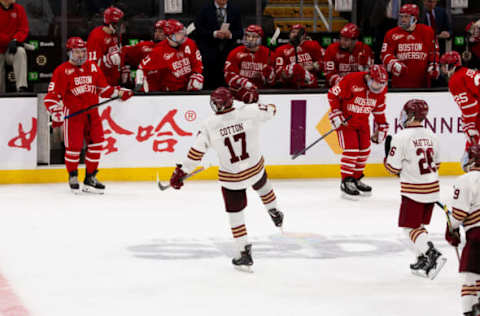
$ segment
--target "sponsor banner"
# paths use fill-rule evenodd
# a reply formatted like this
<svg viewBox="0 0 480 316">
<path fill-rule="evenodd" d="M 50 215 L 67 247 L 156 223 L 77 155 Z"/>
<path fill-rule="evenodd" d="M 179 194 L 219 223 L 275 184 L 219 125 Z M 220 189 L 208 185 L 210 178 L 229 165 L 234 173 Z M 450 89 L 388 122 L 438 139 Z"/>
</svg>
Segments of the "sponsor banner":
<svg viewBox="0 0 480 316">
<path fill-rule="evenodd" d="M 31 169 L 36 167 L 37 163 L 37 97 L 33 98 L 0 98 L 0 105 L 6 109 L 5 115 L 0 116 L 0 169 Z"/>
<path fill-rule="evenodd" d="M 100 108 L 106 140 L 106 148 L 101 163 L 101 167 L 163 167 L 172 166 L 184 160 L 190 146 L 194 143 L 195 135 L 201 122 L 213 113 L 210 107 L 208 95 L 176 96 L 155 96 L 135 97 L 126 102 L 116 101 Z M 335 132 L 295 160 L 291 160 L 291 155 L 297 152 L 331 129 L 328 114 L 329 107 L 326 94 L 286 94 L 282 95 L 262 95 L 259 103 L 272 103 L 277 105 L 278 110 L 275 118 L 265 123 L 261 136 L 262 150 L 268 165 L 306 165 L 339 164 L 341 151 Z M 436 133 L 440 140 L 441 146 L 440 156 L 443 162 L 458 162 L 463 153 L 465 140 L 460 127 L 460 113 L 457 106 L 448 92 L 435 93 L 391 93 L 387 95 L 387 106 L 386 115 L 390 125 L 390 133 L 394 134 L 401 129 L 399 120 L 400 112 L 405 102 L 413 97 L 426 100 L 430 106 L 430 111 L 426 125 Z M 372 144 L 372 153 L 368 163 L 382 163 L 384 155 L 384 146 Z M 211 150 L 204 158 L 205 164 L 217 165 L 217 157 Z"/>
</svg>

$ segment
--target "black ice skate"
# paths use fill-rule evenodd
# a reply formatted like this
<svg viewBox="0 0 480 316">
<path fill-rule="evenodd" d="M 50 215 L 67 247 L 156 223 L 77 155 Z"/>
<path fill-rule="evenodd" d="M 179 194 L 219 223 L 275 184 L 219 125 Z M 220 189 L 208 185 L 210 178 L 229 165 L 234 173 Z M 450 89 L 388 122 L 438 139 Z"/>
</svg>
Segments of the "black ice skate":
<svg viewBox="0 0 480 316">
<path fill-rule="evenodd" d="M 251 244 L 247 244 L 244 251 L 241 251 L 240 257 L 238 258 L 234 258 L 232 259 L 232 263 L 236 269 L 243 272 L 247 272 L 251 273 L 253 272 L 251 268 L 253 264 L 253 260 L 251 254 L 251 249 L 252 245 Z"/>
<path fill-rule="evenodd" d="M 355 179 L 355 184 L 357 189 L 360 193 L 361 195 L 366 196 L 371 196 L 372 192 L 372 187 L 362 182 L 361 180 L 364 176 L 363 174 L 357 179 Z"/>
<path fill-rule="evenodd" d="M 478 302 L 478 303 L 472 306 L 472 316 L 480 316 L 480 298 Z"/>
<path fill-rule="evenodd" d="M 428 258 L 424 255 L 423 254 L 417 258 L 417 262 L 412 264 L 410 264 L 410 267 L 412 274 L 423 277 L 427 278 L 427 272 L 426 268 L 428 263 Z"/>
<path fill-rule="evenodd" d="M 85 180 L 84 181 L 84 185 L 82 190 L 85 192 L 91 193 L 104 194 L 105 186 L 95 178 L 98 171 L 99 170 L 97 170 L 91 174 L 86 174 Z"/>
<path fill-rule="evenodd" d="M 275 208 L 273 208 L 268 210 L 268 214 L 269 214 L 271 218 L 274 223 L 274 225 L 282 230 L 284 214 L 280 211 Z"/>
<path fill-rule="evenodd" d="M 435 248 L 432 242 L 429 241 L 427 244 L 428 244 L 429 248 L 427 252 L 426 251 L 426 256 L 428 259 L 427 265 L 426 266 L 427 276 L 432 280 L 436 277 L 445 264 L 447 259 L 437 250 Z"/>
<path fill-rule="evenodd" d="M 79 194 L 80 192 L 80 186 L 78 180 L 78 171 L 76 170 L 74 171 L 69 172 L 69 179 L 68 183 L 71 190 L 74 194 Z"/>
<path fill-rule="evenodd" d="M 352 177 L 348 177 L 344 179 L 343 178 L 341 185 L 342 197 L 346 199 L 353 200 L 358 200 L 360 195 L 360 193 L 356 185 L 356 180 Z"/>
</svg>

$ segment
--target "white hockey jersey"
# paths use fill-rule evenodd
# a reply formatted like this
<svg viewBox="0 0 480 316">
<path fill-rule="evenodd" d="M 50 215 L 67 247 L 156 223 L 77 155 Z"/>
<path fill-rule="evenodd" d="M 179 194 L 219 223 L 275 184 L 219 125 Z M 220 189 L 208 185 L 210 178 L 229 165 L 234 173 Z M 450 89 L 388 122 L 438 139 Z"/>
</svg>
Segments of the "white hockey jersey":
<svg viewBox="0 0 480 316">
<path fill-rule="evenodd" d="M 408 127 L 393 136 L 391 144 L 391 148 L 385 162 L 385 166 L 388 171 L 392 173 L 400 176 L 401 184 L 401 195 L 405 196 L 415 201 L 423 203 L 428 203 L 438 201 L 440 188 L 438 179 L 439 155 L 439 148 L 437 139 L 433 133 L 422 126 L 416 127 Z"/>
<path fill-rule="evenodd" d="M 471 171 L 459 177 L 454 185 L 454 189 L 452 203 L 452 225 L 455 229 L 463 223 L 465 231 L 466 232 L 475 227 L 480 227 L 480 168 L 472 168 Z"/>
<path fill-rule="evenodd" d="M 196 142 L 190 149 L 186 160 L 183 165 L 182 169 L 186 172 L 190 172 L 194 170 L 201 160 L 209 148 L 213 148 L 217 153 L 219 161 L 219 180 L 223 187 L 233 190 L 237 190 L 246 188 L 254 184 L 262 177 L 264 170 L 264 159 L 260 151 L 259 132 L 262 123 L 272 118 L 276 114 L 276 109 L 274 105 L 253 104 L 234 108 L 227 112 L 219 114 L 215 114 L 203 122 L 197 136 Z"/>
</svg>

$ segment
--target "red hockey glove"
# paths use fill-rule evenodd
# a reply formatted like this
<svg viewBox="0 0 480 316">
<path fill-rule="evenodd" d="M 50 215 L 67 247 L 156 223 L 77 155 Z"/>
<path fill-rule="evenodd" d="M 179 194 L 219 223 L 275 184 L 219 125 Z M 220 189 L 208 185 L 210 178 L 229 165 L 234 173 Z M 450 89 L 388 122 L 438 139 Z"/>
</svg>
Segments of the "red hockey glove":
<svg viewBox="0 0 480 316">
<path fill-rule="evenodd" d="M 474 128 L 470 128 L 466 130 L 465 129 L 465 133 L 469 142 L 472 144 L 479 144 L 480 139 L 480 135 L 478 130 Z"/>
<path fill-rule="evenodd" d="M 204 77 L 202 74 L 197 73 L 193 73 L 190 77 L 187 86 L 187 91 L 198 91 L 203 89 Z"/>
<path fill-rule="evenodd" d="M 385 139 L 387 135 L 389 126 L 388 123 L 383 123 L 385 124 L 375 124 L 374 133 L 371 138 L 371 140 L 373 143 L 378 144 L 382 143 Z"/>
<path fill-rule="evenodd" d="M 269 84 L 273 84 L 275 80 L 275 73 L 273 67 L 269 65 L 264 65 L 264 67 L 262 71 L 263 82 Z"/>
<path fill-rule="evenodd" d="M 430 63 L 428 68 L 427 71 L 429 77 L 433 79 L 438 79 L 438 78 L 440 74 L 440 69 L 438 64 L 434 63 Z"/>
<path fill-rule="evenodd" d="M 173 188 L 178 190 L 179 189 L 184 185 L 183 180 L 183 179 L 187 174 L 181 169 L 182 165 L 178 165 L 172 174 L 172 175 L 170 179 L 170 184 Z"/>
<path fill-rule="evenodd" d="M 129 89 L 124 88 L 120 88 L 119 91 L 119 95 L 122 101 L 126 101 L 127 100 L 133 96 L 133 91 Z"/>
<path fill-rule="evenodd" d="M 396 61 L 392 61 L 389 68 L 390 68 L 392 75 L 397 76 L 397 77 L 402 75 L 406 73 L 408 68 L 407 67 L 404 63 L 398 61 L 398 60 Z"/>
<path fill-rule="evenodd" d="M 460 234 L 458 228 L 453 230 L 451 233 L 447 224 L 445 235 L 445 238 L 448 243 L 454 247 L 456 247 L 460 244 L 461 240 Z"/>
<path fill-rule="evenodd" d="M 334 129 L 338 129 L 340 126 L 345 125 L 346 127 L 346 123 L 344 123 L 345 119 L 343 115 L 343 112 L 337 109 L 333 110 L 329 113 L 329 117 L 331 124 Z"/>
<path fill-rule="evenodd" d="M 103 61 L 105 65 L 107 68 L 111 68 L 114 66 L 119 66 L 121 63 L 121 57 L 119 49 L 114 51 L 110 52 L 103 56 Z"/>
<path fill-rule="evenodd" d="M 54 128 L 62 126 L 64 121 L 64 116 L 63 107 L 59 104 L 54 104 L 56 105 L 52 105 L 47 109 L 51 116 L 52 122 L 52 127 Z"/>
</svg>

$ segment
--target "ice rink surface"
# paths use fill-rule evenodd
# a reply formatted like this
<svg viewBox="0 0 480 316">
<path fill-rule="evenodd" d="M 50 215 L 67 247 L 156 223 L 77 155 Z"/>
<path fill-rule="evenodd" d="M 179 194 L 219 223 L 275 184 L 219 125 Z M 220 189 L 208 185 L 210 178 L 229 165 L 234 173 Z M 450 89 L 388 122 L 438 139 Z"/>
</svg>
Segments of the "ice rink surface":
<svg viewBox="0 0 480 316">
<path fill-rule="evenodd" d="M 427 315 L 444 316 L 461 315 L 458 264 L 454 251 L 444 240 L 445 214 L 436 206 L 429 230 L 433 242 L 448 258 L 447 264 L 434 281 L 411 275 L 408 267 L 415 259 L 404 242 L 404 236 L 396 226 L 400 199 L 398 178 L 365 179 L 374 189 L 374 195 L 357 202 L 340 199 L 338 179 L 314 180 L 272 180 L 280 208 L 285 214 L 285 235 L 281 235 L 273 225 L 254 190 L 248 190 L 249 204 L 246 210 L 246 224 L 250 239 L 253 243 L 254 274 L 241 273 L 231 267 L 233 242 L 218 183 L 213 181 L 187 181 L 182 190 L 160 191 L 153 182 L 108 182 L 105 196 L 71 194 L 66 184 L 0 185 L 1 218 L 0 223 L 0 273 L 11 286 L 2 285 L 19 296 L 17 302 L 0 297 L 0 315 L 5 316 L 21 302 L 32 316 L 88 316 L 229 315 L 288 315 L 361 316 L 365 315 L 406 316 Z M 441 178 L 442 200 L 448 202 L 454 177 Z"/>
</svg>

